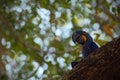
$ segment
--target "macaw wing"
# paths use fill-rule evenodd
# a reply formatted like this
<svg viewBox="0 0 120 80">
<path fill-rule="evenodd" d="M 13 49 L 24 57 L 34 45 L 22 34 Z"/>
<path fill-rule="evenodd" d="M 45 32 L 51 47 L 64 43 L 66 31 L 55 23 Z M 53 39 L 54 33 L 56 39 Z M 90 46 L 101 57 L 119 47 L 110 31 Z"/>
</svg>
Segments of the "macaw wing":
<svg viewBox="0 0 120 80">
<path fill-rule="evenodd" d="M 97 49 L 99 48 L 95 42 L 91 42 L 90 45 L 91 52 L 92 52 Z"/>
<path fill-rule="evenodd" d="M 90 54 L 95 50 L 98 48 L 97 44 L 93 42 L 90 43 L 83 46 L 83 53 L 82 51 L 83 54 L 84 59 L 86 57 Z"/>
</svg>

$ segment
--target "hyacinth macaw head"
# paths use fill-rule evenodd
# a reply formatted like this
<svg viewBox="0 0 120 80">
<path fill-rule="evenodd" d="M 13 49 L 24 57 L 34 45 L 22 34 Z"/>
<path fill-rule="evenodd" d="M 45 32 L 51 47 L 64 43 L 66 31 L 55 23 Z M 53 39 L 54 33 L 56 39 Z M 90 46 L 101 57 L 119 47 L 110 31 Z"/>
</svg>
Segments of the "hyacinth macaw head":
<svg viewBox="0 0 120 80">
<path fill-rule="evenodd" d="M 84 45 L 86 43 L 92 42 L 93 40 L 91 36 L 86 32 L 81 30 L 76 30 L 72 35 L 72 39 L 75 44 L 77 43 L 80 44 Z"/>
</svg>

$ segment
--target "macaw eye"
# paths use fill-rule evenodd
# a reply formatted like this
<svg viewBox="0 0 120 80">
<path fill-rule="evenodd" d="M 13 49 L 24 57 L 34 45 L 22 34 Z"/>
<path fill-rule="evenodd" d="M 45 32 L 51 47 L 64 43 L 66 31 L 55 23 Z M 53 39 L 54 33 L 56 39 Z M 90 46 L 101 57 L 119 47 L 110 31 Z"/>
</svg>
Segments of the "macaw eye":
<svg viewBox="0 0 120 80">
<path fill-rule="evenodd" d="M 86 32 L 84 31 L 81 33 L 86 34 Z"/>
</svg>

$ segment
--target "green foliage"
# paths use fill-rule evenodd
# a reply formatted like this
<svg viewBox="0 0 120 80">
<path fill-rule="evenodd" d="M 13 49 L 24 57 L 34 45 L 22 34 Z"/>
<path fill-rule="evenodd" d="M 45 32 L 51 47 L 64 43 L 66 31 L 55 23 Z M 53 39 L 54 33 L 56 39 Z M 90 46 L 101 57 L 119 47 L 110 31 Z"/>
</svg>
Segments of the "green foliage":
<svg viewBox="0 0 120 80">
<path fill-rule="evenodd" d="M 36 1 L 32 0 L 33 1 L 27 0 L 19 0 L 17 1 L 13 0 L 7 1 L 9 0 L 1 0 L 0 3 L 0 47 L 1 53 L 0 51 L 0 56 L 2 56 L 1 60 L 3 61 L 5 66 L 7 75 L 9 79 L 14 80 L 22 80 L 20 79 L 27 80 L 34 80 L 38 79 L 43 80 L 61 80 L 61 78 L 63 74 L 71 69 L 70 63 L 73 61 L 78 61 L 82 58 L 81 57 L 79 53 L 82 49 L 81 46 L 77 46 L 73 43 L 71 39 L 71 35 L 73 31 L 78 29 L 82 29 L 86 31 L 91 34 L 91 35 L 97 43 L 101 46 L 108 42 L 108 41 L 112 40 L 112 38 L 119 36 L 120 31 L 119 24 L 120 19 L 119 16 L 120 9 L 119 9 L 117 1 L 106 1 L 100 0 L 102 1 L 92 0 L 40 0 Z M 108 25 L 110 26 L 105 26 Z"/>
</svg>

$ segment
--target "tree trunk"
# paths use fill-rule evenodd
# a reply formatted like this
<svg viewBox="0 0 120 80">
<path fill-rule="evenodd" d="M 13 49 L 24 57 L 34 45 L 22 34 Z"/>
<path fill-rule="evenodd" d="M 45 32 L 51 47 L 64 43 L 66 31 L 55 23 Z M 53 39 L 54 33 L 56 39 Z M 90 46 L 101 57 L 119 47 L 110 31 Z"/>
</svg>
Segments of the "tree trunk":
<svg viewBox="0 0 120 80">
<path fill-rule="evenodd" d="M 117 38 L 103 46 L 92 53 L 92 54 L 85 58 L 80 61 L 79 64 L 74 67 L 68 74 L 64 75 L 63 80 L 120 80 L 120 37 L 118 38 Z"/>
</svg>

